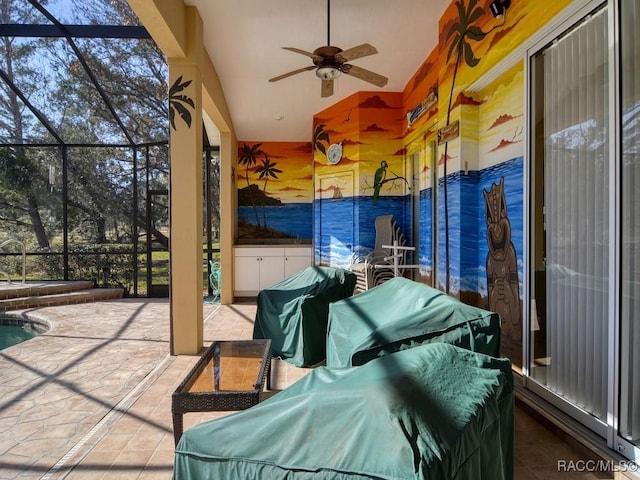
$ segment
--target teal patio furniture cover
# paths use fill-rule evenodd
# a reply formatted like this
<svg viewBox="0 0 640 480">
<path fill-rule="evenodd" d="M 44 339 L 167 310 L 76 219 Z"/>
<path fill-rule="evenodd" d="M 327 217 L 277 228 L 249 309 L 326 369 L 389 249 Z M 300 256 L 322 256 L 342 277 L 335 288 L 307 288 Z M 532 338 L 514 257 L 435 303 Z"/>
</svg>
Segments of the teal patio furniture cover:
<svg viewBox="0 0 640 480">
<path fill-rule="evenodd" d="M 441 291 L 420 283 L 399 276 L 367 291 L 330 305 L 327 344 L 327 367 L 343 367 L 360 365 L 378 356 L 430 342 L 446 342 L 481 353 L 498 357 L 500 346 L 500 319 L 499 314 L 468 305 Z"/>
<path fill-rule="evenodd" d="M 328 267 L 308 267 L 302 271 L 258 293 L 257 306 L 253 335 L 254 339 L 272 339 L 272 355 L 283 359 L 296 366 L 309 366 L 324 361 L 326 357 L 326 336 L 329 307 L 330 303 L 349 297 L 353 294 L 356 280 L 355 274 L 345 269 Z"/>
<path fill-rule="evenodd" d="M 250 409 L 197 425 L 184 433 L 175 450 L 174 480 L 352 480 L 376 479 L 459 480 L 511 480 L 513 476 L 514 450 L 514 416 L 513 379 L 509 360 L 490 357 L 443 343 L 432 343 L 380 357 L 362 366 L 341 369 L 317 368 L 288 388 Z"/>
</svg>

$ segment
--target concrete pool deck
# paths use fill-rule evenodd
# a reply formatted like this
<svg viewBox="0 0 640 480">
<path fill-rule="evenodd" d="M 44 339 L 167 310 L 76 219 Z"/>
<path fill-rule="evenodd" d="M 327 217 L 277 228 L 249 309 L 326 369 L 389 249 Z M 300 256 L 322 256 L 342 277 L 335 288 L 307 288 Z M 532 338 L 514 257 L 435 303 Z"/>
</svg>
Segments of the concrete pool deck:
<svg viewBox="0 0 640 480">
<path fill-rule="evenodd" d="M 45 321 L 52 326 L 49 331 L 28 341 L 0 351 L 0 479 L 65 478 L 121 478 L 122 467 L 146 472 L 143 478 L 170 478 L 173 464 L 173 437 L 170 407 L 171 393 L 197 360 L 197 356 L 169 356 L 169 302 L 165 299 L 124 299 L 111 301 L 40 308 L 8 312 L 12 316 L 23 315 Z M 237 305 L 226 307 L 204 304 L 205 345 L 213 339 L 251 338 L 255 305 Z M 305 369 L 296 369 L 278 360 L 274 365 L 274 388 L 306 373 Z M 224 414 L 185 414 L 185 429 L 201 420 Z M 157 462 L 162 457 L 161 465 L 155 468 L 148 462 Z M 124 478 L 138 478 L 129 472 Z"/>
<path fill-rule="evenodd" d="M 30 316 L 47 319 L 53 328 L 45 334 L 0 352 L 0 479 L 66 479 L 79 480 L 104 479 L 172 479 L 174 449 L 171 410 L 171 394 L 196 362 L 198 356 L 169 356 L 169 300 L 139 299 L 124 299 L 103 302 L 32 309 L 27 312 Z M 519 406 L 516 410 L 516 480 L 615 478 L 612 473 L 581 473 L 579 477 L 558 471 L 558 460 L 583 460 L 595 458 L 593 454 L 564 435 L 550 429 Z M 214 339 L 250 339 L 252 334 L 255 304 L 244 303 L 222 306 L 205 304 L 204 340 L 206 346 Z M 276 359 L 273 364 L 272 381 L 275 390 L 284 388 L 311 371 Z M 204 420 L 229 414 L 227 412 L 185 414 L 185 429 Z"/>
<path fill-rule="evenodd" d="M 45 474 L 82 440 L 110 412 L 168 356 L 168 302 L 145 300 L 126 300 L 30 309 L 9 313 L 13 315 L 25 314 L 32 318 L 44 320 L 52 326 L 49 331 L 28 341 L 8 348 L 0 352 L 0 478 L 38 478 Z"/>
</svg>

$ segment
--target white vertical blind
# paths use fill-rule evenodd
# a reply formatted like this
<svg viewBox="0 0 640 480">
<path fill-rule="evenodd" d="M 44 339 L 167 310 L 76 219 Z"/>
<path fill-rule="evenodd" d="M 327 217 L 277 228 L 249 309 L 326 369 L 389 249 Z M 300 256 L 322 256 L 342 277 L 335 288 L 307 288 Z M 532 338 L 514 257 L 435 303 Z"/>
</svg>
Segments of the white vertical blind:
<svg viewBox="0 0 640 480">
<path fill-rule="evenodd" d="M 640 35 L 637 30 L 637 26 L 640 22 L 640 0 L 628 0 L 621 3 L 621 81 L 621 182 L 622 188 L 621 203 L 622 215 L 621 277 L 620 335 L 620 434 L 640 447 Z"/>
<path fill-rule="evenodd" d="M 606 356 L 608 313 L 608 163 L 609 131 L 608 41 L 606 8 L 586 19 L 543 51 L 544 101 L 544 208 L 545 212 L 547 348 L 550 363 L 547 369 L 547 387 L 570 402 L 601 419 L 606 420 L 607 372 Z"/>
</svg>

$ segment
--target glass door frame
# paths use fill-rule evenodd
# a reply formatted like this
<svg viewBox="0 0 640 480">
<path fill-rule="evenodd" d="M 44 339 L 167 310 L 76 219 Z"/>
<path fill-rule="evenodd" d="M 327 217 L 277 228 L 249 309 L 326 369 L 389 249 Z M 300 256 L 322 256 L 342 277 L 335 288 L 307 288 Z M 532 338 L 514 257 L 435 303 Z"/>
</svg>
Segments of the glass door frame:
<svg viewBox="0 0 640 480">
<path fill-rule="evenodd" d="M 407 166 L 410 172 L 410 176 L 411 180 L 410 187 L 411 204 L 410 208 L 411 222 L 411 245 L 416 249 L 411 252 L 412 264 L 419 264 L 420 255 L 422 250 L 421 246 L 420 237 L 421 232 L 420 227 L 420 220 L 423 214 L 420 207 L 421 193 L 421 184 L 420 180 L 421 166 L 423 164 L 424 146 L 416 141 L 408 146 L 407 151 Z M 411 270 L 413 279 L 416 280 L 420 277 L 417 269 Z"/>
<path fill-rule="evenodd" d="M 405 170 L 410 173 L 411 183 L 411 198 L 410 202 L 412 244 L 415 248 L 413 255 L 413 264 L 420 265 L 420 254 L 431 255 L 432 261 L 432 266 L 430 286 L 437 287 L 438 250 L 437 238 L 438 226 L 437 207 L 438 203 L 437 153 L 437 146 L 435 140 L 435 134 L 436 128 L 432 125 L 425 125 L 417 134 L 406 139 L 404 146 L 405 156 Z M 418 235 L 416 235 L 415 224 L 416 223 L 414 202 L 417 201 L 419 206 L 421 201 L 420 182 L 418 178 L 418 193 L 414 192 L 415 181 L 416 175 L 420 175 L 420 169 L 416 172 L 416 161 L 421 166 L 426 166 L 430 169 L 431 177 L 427 188 L 431 188 L 432 196 L 430 216 L 431 220 L 431 251 L 427 252 L 421 249 L 420 242 L 421 235 L 418 217 Z M 414 276 L 420 276 L 417 268 Z M 420 211 L 420 218 L 425 212 Z M 417 154 L 417 159 L 413 156 Z"/>
<path fill-rule="evenodd" d="M 166 202 L 166 212 L 167 216 L 166 220 L 168 223 L 169 215 L 169 189 L 151 189 L 147 191 L 146 204 L 146 243 L 145 247 L 146 259 L 146 270 L 147 292 L 147 297 L 154 298 L 163 298 L 169 296 L 170 281 L 168 276 L 166 284 L 154 284 L 153 277 L 153 257 L 154 251 L 160 251 L 169 253 L 169 247 L 165 250 L 154 250 L 153 243 L 153 237 L 151 233 L 154 222 L 154 207 L 158 202 L 155 201 L 156 197 L 165 198 Z M 169 261 L 167 258 L 167 268 L 169 271 Z"/>
<path fill-rule="evenodd" d="M 534 378 L 530 367 L 533 360 L 532 310 L 536 310 L 533 303 L 536 268 L 534 264 L 536 260 L 534 253 L 538 248 L 535 242 L 537 238 L 535 227 L 542 227 L 543 222 L 536 223 L 533 211 L 536 206 L 535 202 L 538 179 L 535 174 L 536 142 L 532 134 L 534 130 L 533 119 L 536 109 L 540 107 L 536 95 L 534 81 L 535 70 L 533 66 L 537 55 L 544 50 L 558 38 L 570 31 L 593 12 L 606 4 L 607 0 L 591 0 L 543 36 L 527 50 L 525 68 L 527 83 L 527 102 L 526 109 L 528 157 L 525 163 L 526 167 L 525 188 L 530 189 L 525 193 L 530 203 L 526 211 L 527 216 L 525 238 L 529 239 L 527 247 L 526 260 L 529 269 L 528 280 L 525 292 L 527 303 L 525 310 L 526 318 L 523 351 L 523 362 L 524 386 L 538 395 L 603 438 L 607 438 L 607 424 L 553 392 Z M 608 309 L 607 320 L 611 325 L 611 283 L 608 294 Z M 608 376 L 612 357 L 609 344 L 606 348 L 608 363 L 606 367 Z M 609 184 L 609 206 L 612 206 L 611 198 L 614 192 Z M 614 143 L 613 130 L 609 127 L 610 138 L 610 145 Z M 607 402 L 607 412 L 611 412 L 610 398 Z M 609 93 L 609 106 L 613 105 L 613 99 Z M 615 221 L 609 224 L 609 235 Z M 609 161 L 611 166 L 612 158 L 609 152 Z M 614 115 L 610 115 L 610 126 Z M 611 278 L 611 266 L 610 262 L 609 273 Z M 609 57 L 609 69 L 612 63 Z M 611 391 L 610 384 L 607 391 Z M 614 245 L 613 239 L 610 245 Z M 609 37 L 611 32 L 609 27 Z"/>
<path fill-rule="evenodd" d="M 525 140 L 527 147 L 525 154 L 524 196 L 529 200 L 529 207 L 525 209 L 524 225 L 526 242 L 524 260 L 529 270 L 524 286 L 524 294 L 526 299 L 523 344 L 523 372 L 522 385 L 603 438 L 609 448 L 618 452 L 636 463 L 640 463 L 640 448 L 619 435 L 620 419 L 620 322 L 620 247 L 621 235 L 620 161 L 621 157 L 620 98 L 620 37 L 619 24 L 620 0 L 591 0 L 578 6 L 576 1 L 539 34 L 526 50 L 524 62 L 525 66 L 526 99 L 525 108 Z M 531 333 L 532 315 L 532 298 L 535 269 L 533 264 L 535 243 L 533 216 L 535 186 L 536 178 L 533 170 L 535 151 L 532 117 L 536 100 L 534 92 L 532 60 L 546 46 L 591 13 L 604 5 L 607 10 L 609 57 L 608 65 L 609 130 L 610 135 L 608 164 L 610 173 L 609 184 L 609 267 L 607 345 L 607 411 L 606 422 L 602 422 L 550 391 L 531 376 L 532 337 Z"/>
<path fill-rule="evenodd" d="M 607 439 L 608 446 L 635 462 L 636 466 L 640 464 L 640 444 L 636 445 L 620 435 L 621 385 L 621 342 L 625 340 L 621 336 L 622 271 L 620 267 L 622 260 L 621 247 L 623 239 L 622 210 L 622 170 L 621 166 L 623 154 L 622 143 L 622 105 L 621 72 L 624 67 L 621 62 L 622 41 L 620 11 L 625 0 L 609 0 L 609 45 L 616 45 L 612 49 L 609 76 L 610 82 L 613 87 L 610 93 L 612 98 L 611 127 L 613 141 L 610 150 L 611 161 L 610 167 L 613 174 L 610 180 L 610 188 L 615 190 L 615 195 L 610 202 L 611 206 L 609 214 L 614 224 L 610 233 L 612 240 L 610 255 L 612 262 L 610 269 L 611 282 L 610 293 L 614 299 L 610 308 L 610 313 L 615 320 L 609 324 L 610 350 L 613 360 L 610 370 L 610 383 L 609 400 L 611 421 Z"/>
</svg>

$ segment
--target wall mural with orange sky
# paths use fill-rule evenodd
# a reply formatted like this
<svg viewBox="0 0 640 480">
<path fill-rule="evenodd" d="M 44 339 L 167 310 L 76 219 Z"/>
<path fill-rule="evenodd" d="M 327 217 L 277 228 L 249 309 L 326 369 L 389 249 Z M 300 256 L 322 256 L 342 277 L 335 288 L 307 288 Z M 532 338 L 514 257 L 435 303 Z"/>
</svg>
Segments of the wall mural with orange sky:
<svg viewBox="0 0 640 480">
<path fill-rule="evenodd" d="M 500 20 L 487 13 L 490 1 L 455 0 L 440 19 L 439 128 L 446 127 L 455 121 L 459 122 L 460 138 L 440 146 L 439 199 L 444 198 L 444 184 L 448 190 L 447 202 L 438 202 L 439 219 L 447 215 L 449 220 L 448 243 L 442 228 L 442 221 L 438 223 L 438 252 L 449 249 L 449 262 L 438 256 L 438 284 L 451 283 L 451 291 L 466 301 L 500 313 L 502 320 L 502 350 L 517 366 L 521 366 L 524 232 L 524 94 L 525 84 L 522 65 L 518 59 L 510 70 L 480 89 L 473 84 L 568 4 L 568 0 L 556 2 L 514 1 Z"/>
<path fill-rule="evenodd" d="M 439 22 L 439 44 L 425 59 L 407 83 L 403 92 L 358 92 L 314 115 L 312 142 L 308 146 L 314 168 L 313 179 L 304 177 L 313 201 L 313 238 L 316 264 L 348 267 L 353 253 L 375 246 L 375 217 L 392 213 L 407 239 L 415 239 L 416 254 L 412 262 L 420 265 L 413 278 L 436 286 L 472 304 L 498 311 L 503 319 L 503 351 L 519 366 L 521 355 L 524 225 L 524 53 L 485 82 L 482 78 L 572 1 L 540 2 L 529 0 L 512 1 L 503 19 L 495 19 L 489 11 L 490 0 L 454 0 Z M 332 144 L 342 147 L 340 158 L 329 161 L 328 150 Z M 252 212 L 245 205 L 240 215 L 249 223 Z M 277 196 L 275 183 L 266 187 L 267 196 Z M 434 224 L 436 232 L 436 259 L 432 243 Z M 246 184 L 238 177 L 238 189 Z M 431 218 L 434 204 L 437 220 Z M 253 179 L 258 172 L 248 169 Z M 449 225 L 445 232 L 445 216 Z"/>
<path fill-rule="evenodd" d="M 379 215 L 392 214 L 405 232 L 407 226 L 404 222 L 406 217 L 408 184 L 406 178 L 401 134 L 402 96 L 398 93 L 359 92 L 323 111 L 314 117 L 315 144 L 314 159 L 315 170 L 314 241 L 317 264 L 349 266 L 351 254 L 360 247 L 373 247 L 375 239 L 375 218 Z M 330 145 L 342 145 L 342 155 L 337 163 L 331 163 L 327 155 Z"/>
<path fill-rule="evenodd" d="M 524 102 L 522 92 L 524 81 L 523 64 L 518 63 L 485 88 L 469 94 L 462 109 L 462 115 L 465 119 L 464 127 L 474 133 L 465 139 L 467 144 L 472 143 L 477 156 L 474 160 L 462 147 L 459 151 L 464 161 L 473 167 L 450 174 L 450 201 L 456 214 L 451 216 L 453 227 L 451 238 L 452 263 L 456 266 L 454 283 L 460 298 L 501 314 L 503 328 L 502 351 L 519 365 L 521 357 L 522 301 L 524 276 L 524 145 L 523 141 L 524 117 Z"/>
<path fill-rule="evenodd" d="M 236 170 L 236 185 L 238 193 L 238 243 L 275 242 L 282 243 L 287 241 L 303 243 L 310 243 L 312 236 L 313 169 L 312 160 L 312 146 L 310 142 L 240 142 L 238 144 L 238 166 Z"/>
</svg>

